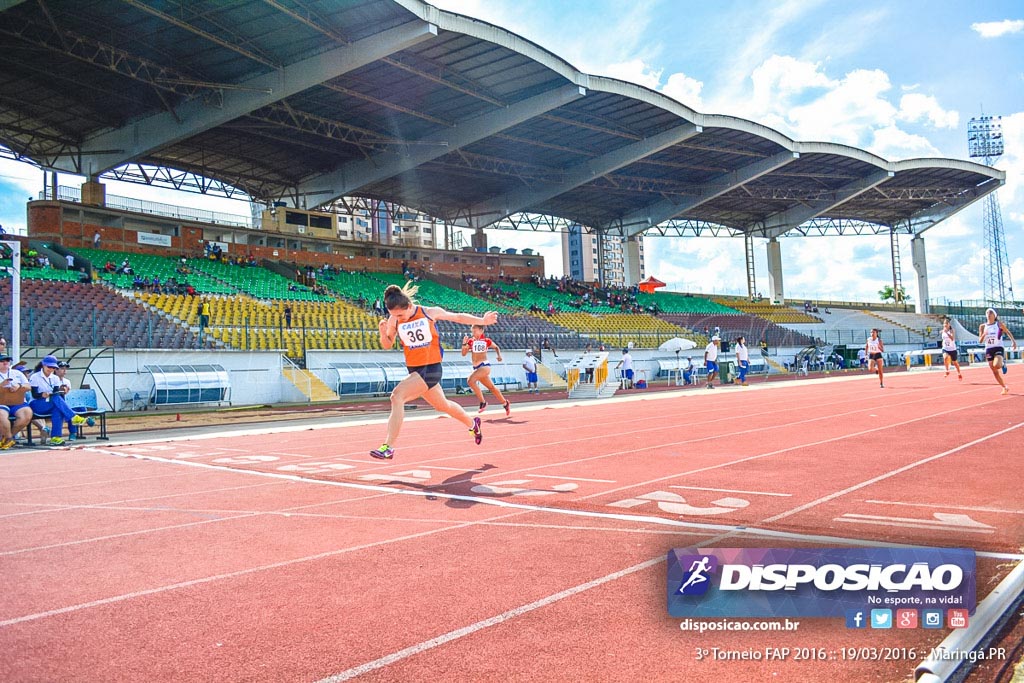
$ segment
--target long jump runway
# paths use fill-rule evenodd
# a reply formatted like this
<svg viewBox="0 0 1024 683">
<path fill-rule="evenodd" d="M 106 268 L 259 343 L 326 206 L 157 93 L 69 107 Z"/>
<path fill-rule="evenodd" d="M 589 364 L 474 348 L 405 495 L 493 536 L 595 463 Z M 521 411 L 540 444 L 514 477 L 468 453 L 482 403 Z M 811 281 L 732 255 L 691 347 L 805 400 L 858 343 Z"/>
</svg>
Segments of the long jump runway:
<svg viewBox="0 0 1024 683">
<path fill-rule="evenodd" d="M 848 631 L 840 619 L 804 620 L 795 632 L 690 633 L 665 613 L 665 553 L 674 546 L 767 547 L 902 544 L 979 549 L 979 602 L 1020 561 L 1024 537 L 1024 418 L 1020 396 L 1001 396 L 986 370 L 971 370 L 962 384 L 937 374 L 893 374 L 882 391 L 872 377 L 640 395 L 606 401 L 515 407 L 510 418 L 494 407 L 484 417 L 484 442 L 477 447 L 460 423 L 410 410 L 392 462 L 374 461 L 366 454 L 384 436 L 383 418 L 354 423 L 231 430 L 203 437 L 161 437 L 114 445 L 0 457 L 0 574 L 9 588 L 0 596 L 0 679 L 7 681 L 117 681 L 524 680 L 739 680 L 814 681 L 841 673 L 848 681 L 904 680 L 947 634 L 946 630 Z M 700 648 L 763 649 L 766 645 L 816 649 L 813 659 L 718 661 L 700 656 Z M 888 661 L 848 661 L 843 647 L 900 648 Z"/>
</svg>

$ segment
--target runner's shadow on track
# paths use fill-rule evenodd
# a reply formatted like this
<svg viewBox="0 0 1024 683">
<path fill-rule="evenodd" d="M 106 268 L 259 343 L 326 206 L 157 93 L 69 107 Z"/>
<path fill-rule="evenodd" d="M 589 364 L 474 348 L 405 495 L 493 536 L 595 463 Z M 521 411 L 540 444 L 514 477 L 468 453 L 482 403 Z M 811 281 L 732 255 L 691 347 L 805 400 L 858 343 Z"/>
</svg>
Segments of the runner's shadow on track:
<svg viewBox="0 0 1024 683">
<path fill-rule="evenodd" d="M 494 464 L 485 464 L 478 468 L 455 474 L 437 484 L 421 484 L 402 481 L 382 482 L 383 483 L 431 493 L 444 494 L 443 496 L 427 495 L 426 499 L 431 501 L 444 500 L 444 504 L 448 507 L 458 509 L 466 509 L 478 504 L 476 501 L 463 499 L 449 498 L 444 496 L 490 497 L 495 498 L 512 496 L 514 493 L 502 493 L 482 494 L 473 492 L 473 488 L 478 485 L 472 480 L 475 475 L 497 468 Z"/>
</svg>

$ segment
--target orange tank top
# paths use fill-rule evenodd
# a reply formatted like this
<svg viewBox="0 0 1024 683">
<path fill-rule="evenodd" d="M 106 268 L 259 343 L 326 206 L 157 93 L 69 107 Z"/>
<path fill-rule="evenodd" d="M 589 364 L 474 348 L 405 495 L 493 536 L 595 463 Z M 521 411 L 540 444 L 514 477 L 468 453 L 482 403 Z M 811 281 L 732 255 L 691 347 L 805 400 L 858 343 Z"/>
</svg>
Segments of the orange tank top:
<svg viewBox="0 0 1024 683">
<path fill-rule="evenodd" d="M 427 316 L 423 308 L 418 305 L 415 314 L 408 320 L 397 325 L 398 334 L 403 350 L 407 367 L 420 367 L 442 362 L 442 350 L 436 326 L 435 321 Z"/>
</svg>

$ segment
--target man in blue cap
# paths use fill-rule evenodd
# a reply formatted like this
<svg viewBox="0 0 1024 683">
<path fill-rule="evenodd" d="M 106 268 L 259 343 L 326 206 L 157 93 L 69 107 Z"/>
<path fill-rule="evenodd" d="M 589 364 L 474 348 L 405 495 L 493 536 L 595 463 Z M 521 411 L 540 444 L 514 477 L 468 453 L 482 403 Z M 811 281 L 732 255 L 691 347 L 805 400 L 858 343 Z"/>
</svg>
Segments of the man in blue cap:
<svg viewBox="0 0 1024 683">
<path fill-rule="evenodd" d="M 63 445 L 67 442 L 62 436 L 64 422 L 69 422 L 72 429 L 87 422 L 85 418 L 74 413 L 64 400 L 62 380 L 56 373 L 59 363 L 58 358 L 48 354 L 41 361 L 39 371 L 33 374 L 30 380 L 33 398 L 30 405 L 36 417 L 50 417 L 52 422 L 51 437 L 46 443 L 50 445 Z"/>
</svg>

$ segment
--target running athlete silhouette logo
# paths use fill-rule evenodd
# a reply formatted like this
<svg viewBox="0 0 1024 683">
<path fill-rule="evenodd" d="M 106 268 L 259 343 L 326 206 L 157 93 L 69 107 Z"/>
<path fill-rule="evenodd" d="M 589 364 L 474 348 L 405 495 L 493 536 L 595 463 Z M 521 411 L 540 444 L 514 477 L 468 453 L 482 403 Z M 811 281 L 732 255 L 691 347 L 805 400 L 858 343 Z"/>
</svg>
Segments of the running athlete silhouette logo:
<svg viewBox="0 0 1024 683">
<path fill-rule="evenodd" d="M 689 568 L 685 577 L 677 592 L 681 595 L 704 595 L 710 586 L 710 575 L 717 569 L 717 558 L 708 555 L 686 557 L 689 562 Z"/>
</svg>

